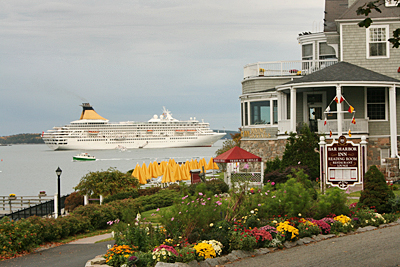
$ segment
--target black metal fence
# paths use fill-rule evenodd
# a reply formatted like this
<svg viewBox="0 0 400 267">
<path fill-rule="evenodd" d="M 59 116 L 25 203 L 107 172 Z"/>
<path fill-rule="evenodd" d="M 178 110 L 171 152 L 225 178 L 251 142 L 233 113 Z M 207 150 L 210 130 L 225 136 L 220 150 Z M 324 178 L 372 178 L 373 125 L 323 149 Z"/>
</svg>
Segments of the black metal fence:
<svg viewBox="0 0 400 267">
<path fill-rule="evenodd" d="M 0 219 L 5 216 L 6 216 L 13 220 L 18 220 L 23 218 L 27 218 L 31 216 L 38 216 L 42 217 L 46 216 L 50 216 L 54 214 L 54 200 L 50 200 L 50 201 L 45 202 L 26 208 L 13 212 L 9 214 L 0 214 Z M 65 199 L 70 195 L 68 195 L 60 197 L 60 202 L 61 208 L 62 210 L 65 206 Z"/>
</svg>

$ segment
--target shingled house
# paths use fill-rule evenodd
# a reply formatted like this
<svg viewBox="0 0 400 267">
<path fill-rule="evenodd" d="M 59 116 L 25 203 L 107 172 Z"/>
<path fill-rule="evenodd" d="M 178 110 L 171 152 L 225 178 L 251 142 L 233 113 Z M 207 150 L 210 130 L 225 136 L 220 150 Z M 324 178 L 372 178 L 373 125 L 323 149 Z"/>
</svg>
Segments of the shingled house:
<svg viewBox="0 0 400 267">
<path fill-rule="evenodd" d="M 299 35 L 297 39 L 302 48 L 301 61 L 261 62 L 245 65 L 244 70 L 244 78 L 242 82 L 241 109 L 241 128 L 242 140 L 241 147 L 268 160 L 282 155 L 288 134 L 297 131 L 299 126 L 304 123 L 308 124 L 311 130 L 326 135 L 328 142 L 342 134 L 355 143 L 360 142 L 361 136 L 366 136 L 368 144 L 368 166 L 376 165 L 383 170 L 387 169 L 389 163 L 398 165 L 398 134 L 400 130 L 400 86 L 400 49 L 392 48 L 388 40 L 396 28 L 400 28 L 400 8 L 390 1 L 381 7 L 382 13 L 374 12 L 370 16 L 374 22 L 369 28 L 360 28 L 357 23 L 365 18 L 357 15 L 355 10 L 369 0 L 325 0 L 324 32 L 305 32 Z M 338 114 L 337 110 L 349 112 Z"/>
</svg>

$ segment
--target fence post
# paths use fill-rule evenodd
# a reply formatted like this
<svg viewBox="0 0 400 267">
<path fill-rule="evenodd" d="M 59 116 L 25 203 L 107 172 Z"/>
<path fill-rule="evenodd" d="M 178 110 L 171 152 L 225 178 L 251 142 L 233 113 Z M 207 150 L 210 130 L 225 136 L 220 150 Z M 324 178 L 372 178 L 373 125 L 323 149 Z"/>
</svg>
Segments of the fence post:
<svg viewBox="0 0 400 267">
<path fill-rule="evenodd" d="M 102 204 L 103 200 L 103 196 L 101 194 L 100 196 L 100 206 Z"/>
<path fill-rule="evenodd" d="M 84 205 L 88 205 L 89 203 L 89 199 L 88 195 L 84 195 Z"/>
<path fill-rule="evenodd" d="M 58 218 L 59 214 L 58 213 L 58 204 L 59 206 L 58 199 L 58 195 L 57 192 L 54 196 L 54 210 L 55 218 Z"/>
</svg>

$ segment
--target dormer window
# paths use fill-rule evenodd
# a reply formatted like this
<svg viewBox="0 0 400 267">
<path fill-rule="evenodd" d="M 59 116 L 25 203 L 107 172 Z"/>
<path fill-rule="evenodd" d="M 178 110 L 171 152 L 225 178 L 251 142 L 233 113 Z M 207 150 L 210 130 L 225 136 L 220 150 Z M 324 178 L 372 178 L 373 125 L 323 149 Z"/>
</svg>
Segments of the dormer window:
<svg viewBox="0 0 400 267">
<path fill-rule="evenodd" d="M 367 58 L 388 58 L 389 56 L 389 45 L 388 38 L 389 26 L 387 25 L 373 25 L 375 26 L 370 26 L 367 30 L 366 28 L 367 34 Z"/>
</svg>

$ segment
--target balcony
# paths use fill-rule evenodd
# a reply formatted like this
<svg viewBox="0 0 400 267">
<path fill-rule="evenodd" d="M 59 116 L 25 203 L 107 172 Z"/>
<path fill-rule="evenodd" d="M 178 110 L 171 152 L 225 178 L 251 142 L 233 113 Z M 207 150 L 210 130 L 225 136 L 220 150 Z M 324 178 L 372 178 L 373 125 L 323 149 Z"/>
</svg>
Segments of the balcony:
<svg viewBox="0 0 400 267">
<path fill-rule="evenodd" d="M 301 76 L 305 75 L 310 74 L 324 68 L 333 65 L 339 61 L 336 59 L 329 59 L 327 60 L 309 60 L 287 61 L 261 62 L 248 64 L 244 66 L 244 79 L 255 77 L 269 77 L 292 76 Z"/>
</svg>

